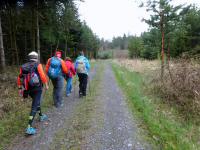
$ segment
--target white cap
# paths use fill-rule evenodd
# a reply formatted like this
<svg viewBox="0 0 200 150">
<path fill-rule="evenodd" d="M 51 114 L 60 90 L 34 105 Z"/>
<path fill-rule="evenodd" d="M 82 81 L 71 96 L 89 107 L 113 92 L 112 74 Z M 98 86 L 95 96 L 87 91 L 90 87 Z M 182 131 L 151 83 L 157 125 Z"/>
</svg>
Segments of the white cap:
<svg viewBox="0 0 200 150">
<path fill-rule="evenodd" d="M 38 61 L 38 53 L 34 51 L 33 51 L 29 53 L 28 56 L 29 60 L 36 61 Z"/>
</svg>

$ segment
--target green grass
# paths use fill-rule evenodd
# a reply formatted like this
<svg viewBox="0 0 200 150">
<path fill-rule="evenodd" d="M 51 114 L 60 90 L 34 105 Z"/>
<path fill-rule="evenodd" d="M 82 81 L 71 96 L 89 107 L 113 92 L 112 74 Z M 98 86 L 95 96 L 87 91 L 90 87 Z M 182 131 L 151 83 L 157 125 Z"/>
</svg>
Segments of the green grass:
<svg viewBox="0 0 200 150">
<path fill-rule="evenodd" d="M 148 136 L 151 141 L 158 146 L 158 149 L 171 150 L 193 150 L 200 149 L 200 144 L 198 144 L 199 136 L 197 135 L 199 132 L 199 127 L 196 127 L 191 124 L 183 123 L 180 118 L 177 114 L 175 110 L 158 101 L 151 99 L 145 95 L 144 87 L 148 85 L 144 85 L 144 77 L 140 74 L 135 72 L 131 72 L 126 69 L 113 64 L 113 69 L 115 73 L 118 82 L 121 87 L 126 95 L 131 109 L 138 117 L 138 118 L 142 120 L 143 126 L 148 132 Z"/>
</svg>

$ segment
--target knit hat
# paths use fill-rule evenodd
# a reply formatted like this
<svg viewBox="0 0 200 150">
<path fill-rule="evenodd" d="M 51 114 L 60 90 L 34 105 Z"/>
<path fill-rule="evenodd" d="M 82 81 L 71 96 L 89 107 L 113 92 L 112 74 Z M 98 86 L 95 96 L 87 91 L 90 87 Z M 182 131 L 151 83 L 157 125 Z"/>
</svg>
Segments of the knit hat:
<svg viewBox="0 0 200 150">
<path fill-rule="evenodd" d="M 38 61 L 38 53 L 34 51 L 30 52 L 28 55 L 28 59 L 31 61 Z"/>
<path fill-rule="evenodd" d="M 66 57 L 66 60 L 71 60 L 71 58 L 70 57 Z"/>
</svg>

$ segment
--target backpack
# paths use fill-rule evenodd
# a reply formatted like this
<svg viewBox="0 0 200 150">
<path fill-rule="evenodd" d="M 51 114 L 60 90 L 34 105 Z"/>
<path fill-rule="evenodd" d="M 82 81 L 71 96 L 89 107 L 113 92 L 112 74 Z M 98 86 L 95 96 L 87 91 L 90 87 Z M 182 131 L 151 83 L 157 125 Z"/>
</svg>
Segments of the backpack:
<svg viewBox="0 0 200 150">
<path fill-rule="evenodd" d="M 24 90 L 28 91 L 30 86 L 33 87 L 39 87 L 41 84 L 38 71 L 37 70 L 38 63 L 33 62 L 29 62 L 27 63 L 22 65 L 21 67 L 22 71 L 22 75 L 20 76 L 22 84 L 23 84 Z"/>
<path fill-rule="evenodd" d="M 78 65 L 76 69 L 77 73 L 87 73 L 86 68 L 86 66 L 84 62 L 82 61 L 84 60 L 79 60 L 77 61 Z"/>
<path fill-rule="evenodd" d="M 56 57 L 52 57 L 50 62 L 50 66 L 48 71 L 48 75 L 50 79 L 54 79 L 58 77 L 60 74 L 61 76 L 61 60 L 60 59 Z"/>
</svg>

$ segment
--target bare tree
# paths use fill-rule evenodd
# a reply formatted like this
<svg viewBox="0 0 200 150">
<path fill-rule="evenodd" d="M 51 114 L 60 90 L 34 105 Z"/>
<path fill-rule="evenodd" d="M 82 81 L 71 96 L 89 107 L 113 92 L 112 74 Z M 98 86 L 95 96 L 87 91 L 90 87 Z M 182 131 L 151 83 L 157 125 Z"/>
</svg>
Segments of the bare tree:
<svg viewBox="0 0 200 150">
<path fill-rule="evenodd" d="M 0 18 L 0 49 L 1 63 L 1 69 L 4 70 L 5 68 L 5 56 L 3 42 L 3 36 L 1 24 L 1 15 Z"/>
</svg>

